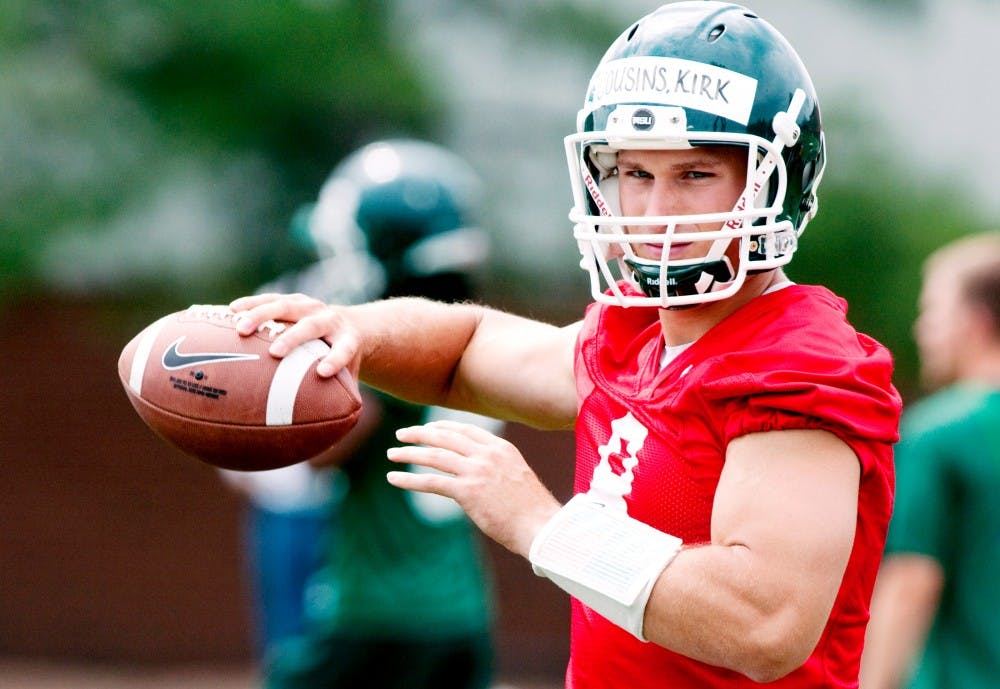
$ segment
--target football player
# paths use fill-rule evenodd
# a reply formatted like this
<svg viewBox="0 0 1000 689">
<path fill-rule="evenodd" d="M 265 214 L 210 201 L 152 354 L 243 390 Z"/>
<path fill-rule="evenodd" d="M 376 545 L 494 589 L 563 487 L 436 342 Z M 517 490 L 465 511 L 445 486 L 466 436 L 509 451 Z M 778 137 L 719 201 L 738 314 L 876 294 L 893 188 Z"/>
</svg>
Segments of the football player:
<svg viewBox="0 0 1000 689">
<path fill-rule="evenodd" d="M 895 508 L 873 599 L 861 674 L 861 689 L 929 689 L 938 687 L 993 688 L 1000 677 L 1000 629 L 996 612 L 1000 607 L 996 575 L 1000 562 L 997 534 L 1000 529 L 1000 512 L 996 497 L 1000 491 L 1000 230 L 962 237 L 936 249 L 924 262 L 918 314 L 914 329 L 925 392 L 932 393 L 906 409 L 896 452 L 897 482 Z"/>
<path fill-rule="evenodd" d="M 572 595 L 571 651 L 567 687 L 742 687 L 754 682 L 808 688 L 856 686 L 870 598 L 892 506 L 892 453 L 901 405 L 887 349 L 848 324 L 845 302 L 823 287 L 794 284 L 783 271 L 816 207 L 826 147 L 817 99 L 808 73 L 792 47 L 774 27 L 744 6 L 698 0 L 665 5 L 630 25 L 610 47 L 592 77 L 574 134 L 565 139 L 575 205 L 570 215 L 595 297 L 581 321 L 561 327 L 482 307 L 400 299 L 343 309 L 300 296 L 266 295 L 235 300 L 246 333 L 266 317 L 298 321 L 271 348 L 277 357 L 307 338 L 324 337 L 333 347 L 319 369 L 328 376 L 346 365 L 369 383 L 407 399 L 459 408 L 546 428 L 576 428 L 575 496 L 560 505 L 511 443 L 473 426 L 443 422 L 401 428 L 389 457 L 396 462 L 429 467 L 444 473 L 389 472 L 388 481 L 401 488 L 453 497 L 480 528 Z"/>
<path fill-rule="evenodd" d="M 411 404 L 363 386 L 363 412 L 357 426 L 329 452 L 309 462 L 261 474 L 239 474 L 240 481 L 252 481 L 258 501 L 258 559 L 262 593 L 278 592 L 267 584 L 294 575 L 294 552 L 318 553 L 304 587 L 290 591 L 301 613 L 279 638 L 270 637 L 262 665 L 263 685 L 269 689 L 384 687 L 487 689 L 493 676 L 493 594 L 477 533 L 454 500 L 437 495 L 399 491 L 384 480 L 390 465 L 386 455 L 398 427 L 442 418 L 457 419 L 498 434 L 504 423 L 486 417 Z M 489 258 L 489 235 L 475 223 L 481 191 L 479 178 L 466 162 L 437 144 L 411 139 L 387 139 L 367 144 L 340 161 L 323 185 L 315 202 L 301 207 L 291 228 L 298 240 L 312 249 L 318 259 L 301 271 L 282 277 L 275 286 L 343 305 L 406 295 L 450 301 L 470 300 L 476 292 L 476 277 Z M 305 481 L 308 486 L 332 480 L 332 494 L 317 508 L 274 514 L 263 498 Z M 272 594 L 262 600 L 266 621 L 283 605 Z"/>
</svg>

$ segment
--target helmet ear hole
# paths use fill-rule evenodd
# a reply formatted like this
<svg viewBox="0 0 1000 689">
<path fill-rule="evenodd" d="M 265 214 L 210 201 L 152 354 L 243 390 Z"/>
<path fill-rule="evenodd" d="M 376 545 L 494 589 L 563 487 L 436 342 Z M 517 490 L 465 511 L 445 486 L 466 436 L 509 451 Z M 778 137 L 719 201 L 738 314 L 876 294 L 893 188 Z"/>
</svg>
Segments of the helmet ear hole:
<svg viewBox="0 0 1000 689">
<path fill-rule="evenodd" d="M 803 191 L 799 210 L 801 218 L 808 214 L 814 206 L 815 198 L 815 194 L 812 189 L 816 176 L 816 164 L 812 161 L 807 161 L 803 167 L 802 176 L 802 184 L 801 188 Z"/>
<path fill-rule="evenodd" d="M 802 190 L 808 190 L 813 182 L 815 171 L 815 165 L 814 161 L 806 161 L 803 167 L 802 176 Z"/>
</svg>

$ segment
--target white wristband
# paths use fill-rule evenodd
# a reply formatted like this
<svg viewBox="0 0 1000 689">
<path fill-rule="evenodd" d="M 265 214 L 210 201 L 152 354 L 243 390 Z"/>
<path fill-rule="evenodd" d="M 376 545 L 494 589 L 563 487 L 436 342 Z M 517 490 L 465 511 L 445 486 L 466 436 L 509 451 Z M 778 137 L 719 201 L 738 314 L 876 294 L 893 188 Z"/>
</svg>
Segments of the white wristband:
<svg viewBox="0 0 1000 689">
<path fill-rule="evenodd" d="M 620 509 L 607 507 L 587 494 L 577 494 L 542 527 L 533 541 L 529 553 L 529 559 L 536 574 L 549 578 L 561 588 L 598 613 L 643 641 L 647 641 L 643 634 L 643 621 L 646 605 L 653 587 L 660 574 L 681 549 L 682 540 L 634 519 Z"/>
</svg>

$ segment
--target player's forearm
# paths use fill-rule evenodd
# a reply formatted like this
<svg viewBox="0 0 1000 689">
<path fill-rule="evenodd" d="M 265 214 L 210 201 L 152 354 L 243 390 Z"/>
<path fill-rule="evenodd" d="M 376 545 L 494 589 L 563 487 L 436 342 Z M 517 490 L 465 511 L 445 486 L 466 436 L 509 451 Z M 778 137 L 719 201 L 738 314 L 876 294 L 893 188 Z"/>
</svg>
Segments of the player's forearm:
<svg viewBox="0 0 1000 689">
<path fill-rule="evenodd" d="M 572 354 L 579 324 L 560 327 L 471 304 L 446 304 L 419 299 L 403 298 L 350 307 L 344 313 L 358 335 L 361 359 L 360 378 L 370 385 L 407 400 L 465 410 L 496 418 L 541 428 L 560 429 L 571 427 L 576 415 L 576 394 Z"/>
<path fill-rule="evenodd" d="M 646 611 L 644 632 L 651 641 L 703 662 L 732 669 L 759 682 L 772 681 L 801 666 L 819 639 L 833 600 L 817 600 L 809 591 L 775 585 L 777 578 L 761 569 L 751 552 L 743 547 L 708 545 L 684 549 L 663 573 L 655 586 Z"/>
<path fill-rule="evenodd" d="M 399 298 L 349 307 L 344 312 L 358 334 L 361 351 L 361 379 L 372 386 L 409 401 L 446 406 L 454 405 L 459 394 L 455 388 L 456 370 L 482 318 L 483 308 L 469 304 L 445 304 L 417 298 Z"/>
</svg>

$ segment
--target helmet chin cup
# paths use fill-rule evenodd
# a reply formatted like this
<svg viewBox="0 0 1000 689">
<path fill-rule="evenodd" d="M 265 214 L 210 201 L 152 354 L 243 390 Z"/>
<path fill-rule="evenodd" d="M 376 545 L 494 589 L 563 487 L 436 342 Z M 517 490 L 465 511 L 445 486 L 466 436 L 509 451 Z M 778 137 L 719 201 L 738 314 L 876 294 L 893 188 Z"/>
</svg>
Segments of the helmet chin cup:
<svg viewBox="0 0 1000 689">
<path fill-rule="evenodd" d="M 627 259 L 623 260 L 629 268 L 640 290 L 651 299 L 662 300 L 664 293 L 668 298 L 685 297 L 708 294 L 728 286 L 737 276 L 727 256 L 720 259 L 705 261 L 689 265 L 666 267 L 665 285 L 661 284 L 661 269 L 659 264 L 653 264 Z"/>
</svg>

